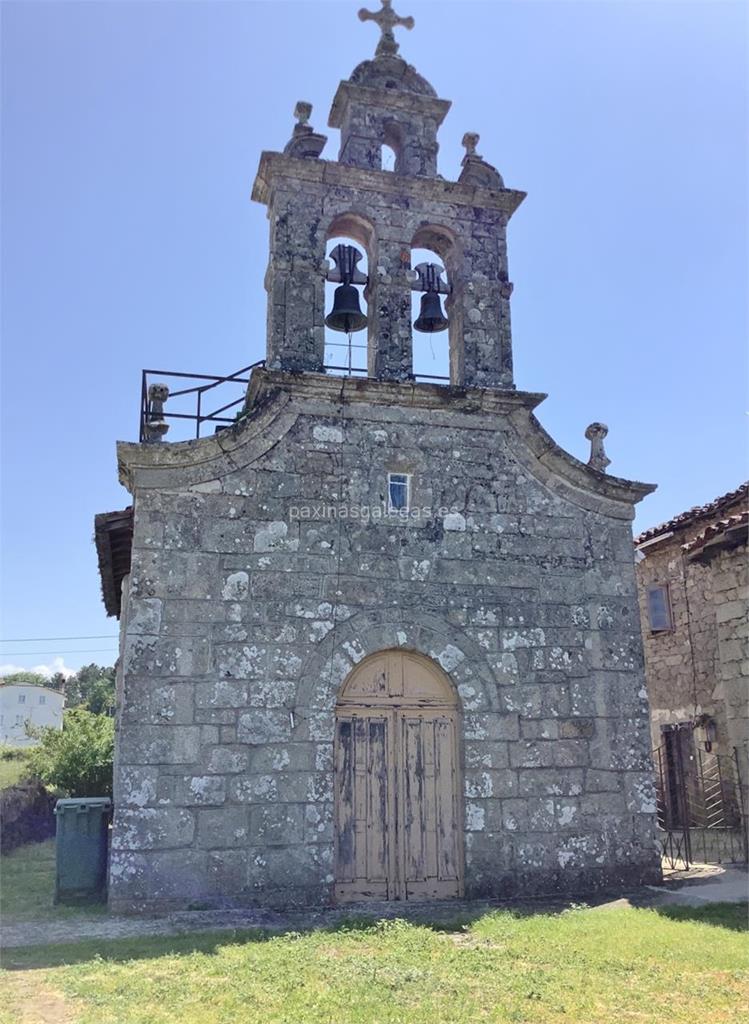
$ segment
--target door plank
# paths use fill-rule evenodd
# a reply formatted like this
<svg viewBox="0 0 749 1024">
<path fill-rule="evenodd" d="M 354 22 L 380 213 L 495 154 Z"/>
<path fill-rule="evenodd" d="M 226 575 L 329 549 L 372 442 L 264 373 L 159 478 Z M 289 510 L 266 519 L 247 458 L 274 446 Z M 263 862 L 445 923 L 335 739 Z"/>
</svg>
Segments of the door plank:
<svg viewBox="0 0 749 1024">
<path fill-rule="evenodd" d="M 347 714 L 338 713 L 336 731 L 336 898 L 341 901 L 375 898 L 385 899 L 388 895 L 388 807 L 390 786 L 388 756 L 391 714 L 364 708 Z"/>
<path fill-rule="evenodd" d="M 438 847 L 438 862 L 437 877 L 443 881 L 459 879 L 458 840 L 459 822 L 457 812 L 456 738 L 454 721 L 444 716 L 434 721 L 435 737 L 435 763 Z"/>
<path fill-rule="evenodd" d="M 410 881 L 426 879 L 425 851 L 425 834 L 426 824 L 424 816 L 425 807 L 424 790 L 425 784 L 421 727 L 421 719 L 404 715 L 401 720 L 401 735 L 403 739 L 400 768 L 402 772 L 403 810 L 403 842 L 404 878 L 407 886 Z"/>
<path fill-rule="evenodd" d="M 355 877 L 355 829 L 353 783 L 354 779 L 353 762 L 354 734 L 352 717 L 337 719 L 336 754 L 337 818 L 337 876 L 340 881 L 351 882 Z"/>
<path fill-rule="evenodd" d="M 385 719 L 369 719 L 368 724 L 369 729 L 368 744 L 368 786 L 366 816 L 367 831 L 366 835 L 367 851 L 366 876 L 368 880 L 387 883 L 388 819 L 387 797 L 388 793 L 387 732 Z"/>
</svg>

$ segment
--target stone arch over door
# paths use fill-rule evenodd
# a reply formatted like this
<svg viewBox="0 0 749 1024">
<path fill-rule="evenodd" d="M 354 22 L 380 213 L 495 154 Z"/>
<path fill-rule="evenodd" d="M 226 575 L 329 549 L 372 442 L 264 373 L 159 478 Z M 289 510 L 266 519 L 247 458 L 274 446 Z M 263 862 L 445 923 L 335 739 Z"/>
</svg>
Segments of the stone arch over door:
<svg viewBox="0 0 749 1024">
<path fill-rule="evenodd" d="M 451 681 L 444 671 L 429 658 L 411 651 L 392 649 L 368 656 L 351 671 L 340 691 L 335 711 L 335 894 L 338 902 L 368 899 L 404 900 L 461 896 L 463 889 L 462 783 L 460 765 L 459 702 Z"/>
</svg>

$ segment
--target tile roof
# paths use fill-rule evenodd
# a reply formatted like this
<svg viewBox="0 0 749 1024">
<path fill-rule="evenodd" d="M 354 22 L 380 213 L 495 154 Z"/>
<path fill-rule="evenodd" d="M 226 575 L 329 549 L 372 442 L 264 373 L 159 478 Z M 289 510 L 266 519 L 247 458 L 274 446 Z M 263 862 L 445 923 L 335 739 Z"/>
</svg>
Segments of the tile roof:
<svg viewBox="0 0 749 1024">
<path fill-rule="evenodd" d="M 666 533 L 675 532 L 697 524 L 702 520 L 711 518 L 723 511 L 729 509 L 742 502 L 746 503 L 749 498 L 749 480 L 739 486 L 736 490 L 727 493 L 702 506 L 696 506 L 680 514 L 665 522 L 644 531 L 637 536 L 634 541 L 636 546 Z"/>
<path fill-rule="evenodd" d="M 707 526 L 698 536 L 682 546 L 682 550 L 693 560 L 707 561 L 717 551 L 738 546 L 749 539 L 749 510 L 745 510 Z"/>
<path fill-rule="evenodd" d="M 123 578 L 130 570 L 133 527 L 133 506 L 123 510 L 95 515 L 95 541 L 100 571 L 103 601 L 108 615 L 119 617 L 121 610 L 121 587 Z"/>
</svg>

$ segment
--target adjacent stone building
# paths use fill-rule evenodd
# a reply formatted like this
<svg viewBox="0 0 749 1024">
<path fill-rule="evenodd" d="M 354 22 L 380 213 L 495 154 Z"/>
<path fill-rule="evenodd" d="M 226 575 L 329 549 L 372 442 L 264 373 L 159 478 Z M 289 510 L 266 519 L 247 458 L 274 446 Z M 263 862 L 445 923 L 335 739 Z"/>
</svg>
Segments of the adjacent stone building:
<svg viewBox="0 0 749 1024">
<path fill-rule="evenodd" d="M 450 105 L 398 54 L 392 28 L 400 21 L 387 4 L 374 16 L 383 32 L 377 52 L 338 87 L 328 123 L 341 131 L 338 159 L 320 158 L 326 140 L 309 126 L 310 105 L 299 103 L 296 127 L 284 153 L 263 152 L 253 194 L 269 214 L 267 361 L 252 372 L 244 414 L 234 426 L 195 442 L 118 444 L 119 477 L 133 496 L 133 509 L 96 518 L 106 608 L 121 617 L 122 655 L 119 681 L 110 901 L 116 910 L 195 905 L 324 905 L 335 901 L 575 892 L 658 879 L 649 725 L 632 547 L 633 506 L 653 487 L 605 475 L 604 426 L 592 425 L 593 463 L 587 466 L 559 449 L 533 415 L 543 395 L 516 390 L 513 380 L 506 228 L 525 194 L 506 188 L 499 173 L 476 153 L 477 136 L 467 132 L 461 178 L 451 182 L 437 175 L 437 131 Z M 368 361 L 365 376 L 325 372 L 325 279 L 339 284 L 332 321 L 345 330 L 362 325 L 354 306 L 366 301 Z M 449 322 L 450 380 L 421 382 L 412 374 L 412 290 L 423 291 L 421 326 L 438 327 L 444 297 Z M 152 443 L 163 436 L 162 393 L 146 434 Z M 411 268 L 415 248 L 432 250 L 438 269 Z M 395 152 L 395 171 L 380 168 L 383 145 Z"/>
<path fill-rule="evenodd" d="M 738 751 L 740 773 L 745 789 L 749 778 L 749 592 L 747 581 L 747 552 L 749 484 L 745 483 L 735 490 L 641 533 L 636 539 L 636 569 L 644 639 L 646 678 L 651 710 L 651 740 L 654 748 L 676 735 L 686 758 L 692 757 L 695 744 L 713 754 L 730 755 Z"/>
</svg>

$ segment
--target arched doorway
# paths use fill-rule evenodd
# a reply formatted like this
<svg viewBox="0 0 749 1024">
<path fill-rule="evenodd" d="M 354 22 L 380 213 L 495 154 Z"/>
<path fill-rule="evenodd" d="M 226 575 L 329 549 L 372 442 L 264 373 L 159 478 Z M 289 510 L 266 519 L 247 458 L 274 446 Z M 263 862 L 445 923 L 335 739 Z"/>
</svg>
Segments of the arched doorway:
<svg viewBox="0 0 749 1024">
<path fill-rule="evenodd" d="M 345 682 L 336 707 L 335 759 L 336 843 L 336 900 L 446 898 L 462 894 L 462 790 L 458 749 L 458 702 L 453 686 L 442 669 L 423 655 L 392 649 L 368 657 L 353 670 Z"/>
</svg>

